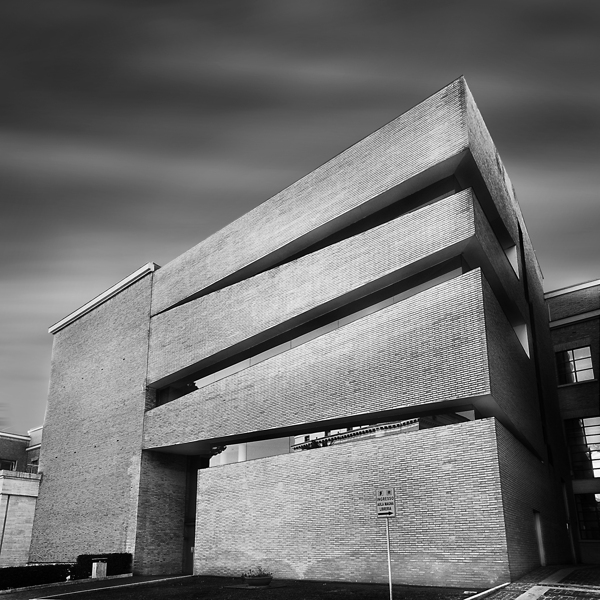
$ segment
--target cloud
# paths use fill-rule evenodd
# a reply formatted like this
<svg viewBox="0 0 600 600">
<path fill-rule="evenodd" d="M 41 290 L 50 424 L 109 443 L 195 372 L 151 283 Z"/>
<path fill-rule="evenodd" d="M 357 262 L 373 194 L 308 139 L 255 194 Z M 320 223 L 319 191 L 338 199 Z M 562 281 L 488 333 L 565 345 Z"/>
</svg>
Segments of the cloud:
<svg viewBox="0 0 600 600">
<path fill-rule="evenodd" d="M 45 332 L 48 326 L 150 260 L 164 264 L 464 73 L 515 185 L 542 267 L 551 288 L 598 276 L 591 223 L 597 222 L 598 185 L 596 160 L 599 123 L 600 4 L 581 0 L 543 0 L 484 3 L 475 0 L 403 2 L 388 0 L 257 0 L 113 2 L 66 0 L 0 3 L 0 62 L 4 87 L 0 115 L 0 191 L 4 206 L 0 244 L 0 284 L 6 289 L 0 319 L 11 340 L 0 346 L 0 359 L 6 360 L 1 401 L 12 406 L 11 421 L 22 432 L 28 413 L 43 414 L 51 338 Z"/>
</svg>

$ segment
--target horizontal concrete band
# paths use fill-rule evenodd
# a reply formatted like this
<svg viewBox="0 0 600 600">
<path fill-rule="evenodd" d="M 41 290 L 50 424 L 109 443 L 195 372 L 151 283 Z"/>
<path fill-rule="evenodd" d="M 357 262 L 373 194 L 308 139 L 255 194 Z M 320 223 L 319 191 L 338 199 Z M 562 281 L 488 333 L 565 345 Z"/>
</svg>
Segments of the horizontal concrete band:
<svg viewBox="0 0 600 600">
<path fill-rule="evenodd" d="M 469 189 L 358 235 L 156 316 L 152 320 L 149 356 L 149 383 L 153 384 L 232 346 L 248 340 L 254 345 L 277 334 L 332 310 L 357 298 L 444 260 L 460 254 L 475 233 L 474 197 Z"/>
<path fill-rule="evenodd" d="M 10 472 L 6 471 L 0 471 L 0 494 L 8 495 L 38 497 L 41 475 L 15 472 L 14 475 Z"/>
<path fill-rule="evenodd" d="M 478 269 L 439 285 L 340 328 L 146 413 L 144 425 L 144 448 L 154 448 L 318 422 L 326 420 L 443 402 L 489 394 L 490 388 L 484 317 L 483 280 Z M 515 336 L 507 323 L 503 333 Z"/>
<path fill-rule="evenodd" d="M 432 181 L 419 181 L 417 175 L 462 153 L 468 145 L 463 113 L 466 84 L 462 78 L 442 90 L 361 141 L 166 265 L 156 273 L 152 312 L 156 314 L 261 259 L 273 255 L 299 240 L 300 247 L 293 247 L 294 252 L 301 249 L 303 237 L 328 225 L 339 228 L 344 223 L 336 220 L 345 215 L 351 215 L 350 223 L 395 200 L 398 196 L 381 197 L 387 192 L 414 178 L 416 186 L 428 185 Z M 305 245 L 315 242 L 307 237 Z M 277 255 L 276 263 L 286 257 Z M 406 193 L 417 191 L 409 186 Z"/>
</svg>

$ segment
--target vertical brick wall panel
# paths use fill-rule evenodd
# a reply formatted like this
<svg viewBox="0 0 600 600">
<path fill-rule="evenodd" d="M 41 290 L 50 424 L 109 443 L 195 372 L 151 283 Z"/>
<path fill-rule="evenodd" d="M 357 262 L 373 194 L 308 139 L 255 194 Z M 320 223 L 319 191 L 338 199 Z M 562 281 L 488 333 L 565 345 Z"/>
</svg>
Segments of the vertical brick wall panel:
<svg viewBox="0 0 600 600">
<path fill-rule="evenodd" d="M 492 198 L 504 225 L 515 243 L 519 241 L 518 228 L 520 209 L 514 195 L 513 187 L 485 123 L 468 88 L 466 88 L 463 98 L 465 105 L 464 111 L 466 127 L 468 132 L 469 148 Z"/>
<path fill-rule="evenodd" d="M 489 386 L 481 271 L 475 270 L 446 282 L 223 379 L 146 413 L 144 429 L 144 448 L 150 448 L 294 425 L 475 396 L 489 393 Z"/>
<path fill-rule="evenodd" d="M 474 215 L 477 234 L 477 238 L 484 252 L 487 259 L 490 263 L 494 272 L 501 282 L 502 289 L 510 301 L 512 305 L 516 307 L 524 321 L 528 321 L 528 310 L 521 283 L 509 262 L 500 244 L 478 202 L 474 202 Z"/>
<path fill-rule="evenodd" d="M 466 104 L 465 115 L 469 141 L 469 148 L 504 224 L 515 243 L 519 244 L 519 228 L 522 234 L 523 246 L 518 253 L 526 272 L 521 274 L 521 286 L 527 283 L 529 300 L 533 321 L 530 325 L 530 337 L 535 331 L 535 339 L 532 339 L 533 352 L 532 357 L 537 363 L 539 370 L 538 383 L 540 387 L 539 403 L 543 406 L 543 418 L 546 444 L 557 461 L 557 466 L 565 478 L 569 478 L 566 454 L 556 391 L 554 384 L 554 369 L 548 325 L 547 308 L 544 304 L 542 281 L 543 277 L 519 206 L 513 186 L 470 91 L 466 87 L 464 98 Z"/>
<path fill-rule="evenodd" d="M 0 525 L 0 533 L 2 540 L 0 552 L 0 567 L 25 565 L 28 561 L 36 501 L 35 497 L 16 495 L 10 495 L 0 494 L 0 514 L 3 521 Z"/>
<path fill-rule="evenodd" d="M 186 474 L 187 457 L 178 455 L 144 452 L 142 456 L 136 548 L 133 571 L 137 574 L 180 574 L 182 569 Z"/>
<path fill-rule="evenodd" d="M 57 333 L 54 339 L 51 379 L 39 469 L 43 474 L 36 512 L 30 559 L 37 562 L 72 561 L 81 553 L 132 552 L 134 545 L 144 404 L 151 284 L 151 276 L 147 276 Z"/>
<path fill-rule="evenodd" d="M 322 580 L 386 582 L 387 574 L 385 520 L 375 517 L 375 491 L 376 487 L 395 487 L 398 517 L 390 520 L 393 582 L 412 585 L 475 586 L 487 587 L 508 580 L 508 564 L 499 483 L 494 426 L 492 419 L 396 435 L 199 471 L 195 573 L 231 576 L 258 564 L 273 571 L 275 577 Z"/>
<path fill-rule="evenodd" d="M 166 309 L 179 301 L 290 243 L 318 227 L 364 204 L 375 197 L 446 159 L 458 154 L 466 148 L 466 131 L 464 127 L 462 111 L 465 82 L 459 79 L 353 146 L 163 267 L 157 272 L 153 303 L 153 314 Z"/>
<path fill-rule="evenodd" d="M 291 262 L 156 316 L 152 319 L 148 377 L 150 383 L 199 361 L 217 352 L 287 321 L 338 297 L 436 253 L 462 243 L 453 253 L 457 254 L 475 232 L 472 191 L 467 190 L 400 217 L 390 222 Z"/>
<path fill-rule="evenodd" d="M 496 422 L 498 442 L 498 450 L 503 502 L 511 576 L 513 580 L 518 578 L 540 565 L 539 554 L 535 531 L 534 510 L 540 513 L 547 564 L 569 564 L 572 560 L 566 525 L 566 514 L 563 503 L 563 496 L 560 478 L 548 465 L 543 463 L 523 447 L 501 424 Z"/>
<path fill-rule="evenodd" d="M 544 445 L 541 427 L 533 361 L 526 354 L 488 284 L 484 282 L 483 288 L 486 301 L 486 332 L 488 340 L 488 356 L 492 387 L 492 394 L 513 424 L 542 456 L 544 452 Z"/>
<path fill-rule="evenodd" d="M 568 453 L 560 411 L 556 382 L 556 373 L 555 358 L 548 320 L 548 310 L 545 303 L 542 277 L 538 275 L 538 265 L 534 249 L 525 229 L 523 233 L 524 260 L 528 275 L 528 284 L 529 300 L 533 316 L 533 323 L 535 334 L 533 341 L 534 350 L 539 372 L 539 378 L 537 384 L 539 391 L 538 401 L 542 407 L 542 421 L 545 432 L 548 462 L 555 468 L 557 473 L 567 482 L 571 477 Z"/>
</svg>

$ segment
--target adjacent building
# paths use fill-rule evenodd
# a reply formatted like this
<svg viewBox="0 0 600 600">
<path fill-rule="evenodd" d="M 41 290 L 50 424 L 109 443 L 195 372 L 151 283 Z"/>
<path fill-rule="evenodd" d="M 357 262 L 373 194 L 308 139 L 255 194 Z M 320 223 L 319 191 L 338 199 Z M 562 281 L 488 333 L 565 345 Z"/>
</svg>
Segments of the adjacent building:
<svg viewBox="0 0 600 600">
<path fill-rule="evenodd" d="M 24 565 L 28 562 L 35 508 L 41 476 L 37 474 L 37 465 L 39 456 L 42 427 L 29 430 L 27 436 L 4 432 L 0 432 L 0 567 Z"/>
<path fill-rule="evenodd" d="M 600 366 L 600 279 L 570 287 L 550 292 L 545 295 L 548 307 L 553 348 L 556 356 L 558 396 L 569 449 L 575 513 L 573 533 L 582 562 L 600 564 L 600 393 L 598 381 Z"/>
<path fill-rule="evenodd" d="M 564 342 L 551 339 L 540 271 L 507 173 L 466 84 L 462 77 L 163 267 L 150 263 L 52 327 L 54 348 L 40 469 L 43 474 L 30 553 L 30 561 L 72 561 L 80 554 L 132 552 L 135 572 L 234 575 L 259 563 L 280 578 L 382 582 L 387 578 L 385 521 L 376 514 L 375 489 L 394 488 L 399 514 L 390 523 L 393 580 L 401 584 L 490 586 L 518 577 L 541 564 L 573 561 L 579 540 L 572 537 L 575 509 L 562 419 L 597 416 L 599 412 L 569 413 L 556 382 L 555 349 Z"/>
</svg>

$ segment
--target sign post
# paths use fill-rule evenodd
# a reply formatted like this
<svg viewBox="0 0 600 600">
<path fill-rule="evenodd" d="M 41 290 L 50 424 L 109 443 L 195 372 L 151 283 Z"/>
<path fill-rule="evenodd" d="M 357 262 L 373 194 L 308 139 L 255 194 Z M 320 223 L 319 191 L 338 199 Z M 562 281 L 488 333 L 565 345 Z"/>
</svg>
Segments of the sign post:
<svg viewBox="0 0 600 600">
<path fill-rule="evenodd" d="M 388 568 L 389 588 L 390 600 L 393 600 L 392 595 L 392 582 L 391 559 L 390 545 L 389 524 L 389 519 L 396 516 L 395 493 L 394 488 L 378 488 L 376 491 L 376 504 L 377 518 L 386 518 L 387 559 L 388 557 Z"/>
</svg>

